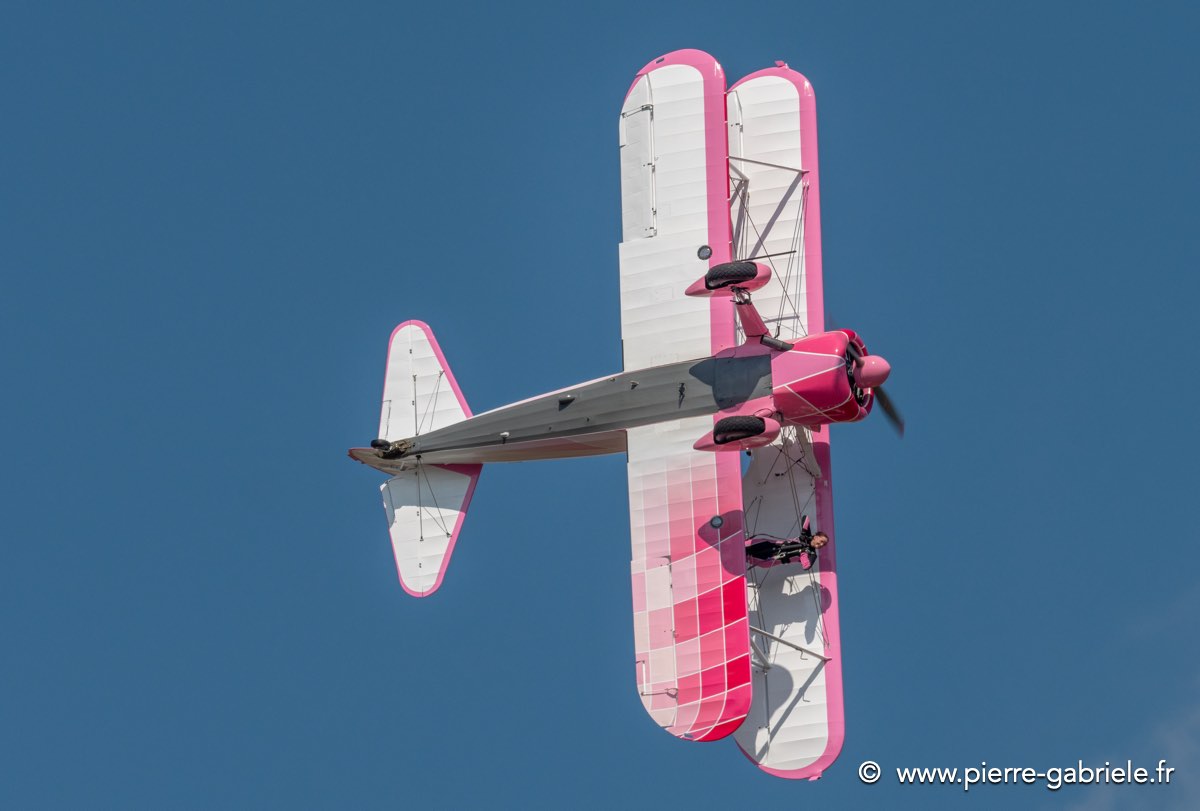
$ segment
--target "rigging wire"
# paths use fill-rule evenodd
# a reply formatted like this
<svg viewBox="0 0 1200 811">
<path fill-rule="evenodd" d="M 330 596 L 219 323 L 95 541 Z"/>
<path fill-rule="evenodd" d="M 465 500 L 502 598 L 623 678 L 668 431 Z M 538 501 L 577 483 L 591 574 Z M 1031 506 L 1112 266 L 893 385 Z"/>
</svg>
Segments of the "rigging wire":
<svg viewBox="0 0 1200 811">
<path fill-rule="evenodd" d="M 416 435 L 419 435 L 426 422 L 430 417 L 430 411 L 435 407 L 445 373 L 444 369 L 438 371 L 439 372 L 434 389 L 430 397 L 425 406 L 425 410 L 424 414 L 420 415 L 420 419 L 416 426 Z M 417 405 L 417 400 L 415 388 L 415 375 L 414 378 L 414 412 L 416 411 Z"/>
<path fill-rule="evenodd" d="M 820 594 L 820 585 L 813 570 L 820 566 L 818 553 L 818 559 L 815 566 L 811 566 L 807 572 L 813 596 L 816 620 L 814 626 L 815 630 L 819 634 L 823 645 L 828 645 Z M 789 488 L 791 492 L 796 512 L 798 528 L 803 530 L 802 521 L 803 509 L 812 502 L 812 495 L 806 502 L 803 508 L 800 504 L 799 497 L 796 487 L 794 472 L 795 464 L 789 464 L 787 468 L 789 479 Z M 784 448 L 789 449 L 796 444 L 793 434 L 785 440 Z M 792 459 L 792 454 L 788 452 L 788 458 Z"/>
<path fill-rule="evenodd" d="M 428 491 L 434 506 L 433 519 L 439 528 L 448 536 L 452 534 L 446 525 L 443 519 L 443 512 L 436 498 L 436 494 L 430 483 L 427 475 L 424 470 L 424 464 L 418 458 L 417 462 L 418 482 L 418 492 L 420 489 L 420 485 L 423 481 Z"/>
<path fill-rule="evenodd" d="M 809 184 L 802 181 L 798 214 L 789 243 L 788 261 L 782 277 L 771 253 L 766 257 L 772 269 L 773 275 L 780 279 L 781 293 L 776 323 L 784 321 L 784 313 L 790 304 L 797 331 L 803 335 L 808 335 L 807 327 L 799 315 L 799 305 L 793 298 L 790 288 L 797 255 L 801 266 L 797 271 L 796 296 L 798 300 L 800 282 L 803 276 L 803 228 L 807 206 Z M 785 194 L 776 208 L 776 213 L 764 231 L 760 231 L 749 210 L 749 178 L 740 184 L 741 208 L 739 212 L 739 222 L 744 217 L 754 231 L 757 238 L 756 247 L 764 245 L 781 211 L 789 204 L 792 188 Z M 739 234 L 739 255 L 746 255 L 744 244 L 746 233 Z"/>
</svg>

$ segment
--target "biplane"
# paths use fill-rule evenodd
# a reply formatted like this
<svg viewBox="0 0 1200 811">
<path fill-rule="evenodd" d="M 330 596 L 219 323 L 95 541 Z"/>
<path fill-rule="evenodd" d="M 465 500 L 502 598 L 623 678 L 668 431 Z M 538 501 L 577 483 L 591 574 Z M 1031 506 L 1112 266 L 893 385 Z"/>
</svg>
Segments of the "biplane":
<svg viewBox="0 0 1200 811">
<path fill-rule="evenodd" d="M 747 757 L 771 775 L 817 779 L 839 754 L 844 736 L 842 675 L 829 425 L 865 419 L 877 402 L 899 428 L 900 420 L 881 388 L 890 368 L 852 329 L 826 329 L 823 305 L 815 96 L 807 79 L 780 61 L 727 87 L 721 65 L 701 50 L 680 50 L 653 60 L 636 75 L 619 116 L 623 238 L 619 248 L 623 372 L 474 415 L 427 324 L 403 322 L 390 337 L 379 431 L 369 447 L 350 449 L 351 457 L 390 476 L 380 487 L 401 585 L 412 596 L 427 597 L 440 587 L 483 464 L 626 453 L 632 542 L 633 668 L 641 701 L 656 724 L 683 740 L 712 741 L 731 736 Z M 811 541 L 815 530 L 827 542 L 818 550 Z"/>
</svg>

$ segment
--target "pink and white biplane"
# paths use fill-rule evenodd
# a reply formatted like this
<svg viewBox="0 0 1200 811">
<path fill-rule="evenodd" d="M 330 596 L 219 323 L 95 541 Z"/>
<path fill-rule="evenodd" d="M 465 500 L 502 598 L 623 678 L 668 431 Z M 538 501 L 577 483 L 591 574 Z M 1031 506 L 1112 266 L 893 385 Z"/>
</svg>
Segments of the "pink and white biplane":
<svg viewBox="0 0 1200 811">
<path fill-rule="evenodd" d="M 780 61 L 727 87 L 722 67 L 707 53 L 682 49 L 654 60 L 638 73 L 619 113 L 623 234 L 619 252 L 624 372 L 473 416 L 429 327 L 418 321 L 404 322 L 390 338 L 378 439 L 349 455 L 390 476 L 381 488 L 401 585 L 413 596 L 429 596 L 441 583 L 483 464 L 626 452 L 631 516 L 635 675 L 642 702 L 654 721 L 678 738 L 706 742 L 732 736 L 746 756 L 771 775 L 817 779 L 839 754 L 844 734 L 837 570 L 828 425 L 862 420 L 877 401 L 899 428 L 900 419 L 880 388 L 890 369 L 852 330 L 826 330 L 823 307 L 815 98 L 808 80 Z M 814 530 L 830 538 L 822 548 L 811 540 Z"/>
</svg>

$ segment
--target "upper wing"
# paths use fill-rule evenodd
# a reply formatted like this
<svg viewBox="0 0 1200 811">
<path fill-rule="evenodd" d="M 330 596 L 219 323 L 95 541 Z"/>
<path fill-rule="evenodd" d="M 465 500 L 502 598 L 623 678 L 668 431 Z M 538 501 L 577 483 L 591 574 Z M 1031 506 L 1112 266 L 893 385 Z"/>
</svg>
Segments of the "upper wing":
<svg viewBox="0 0 1200 811">
<path fill-rule="evenodd" d="M 757 449 L 742 484 L 747 536 L 795 537 L 799 530 L 799 515 L 808 514 L 832 538 L 809 573 L 794 565 L 754 568 L 747 576 L 753 641 L 765 658 L 753 668 L 754 703 L 745 724 L 735 733 L 739 746 L 761 769 L 786 778 L 817 778 L 839 754 L 844 734 L 836 559 L 828 427 L 813 431 L 788 427 L 771 446 Z M 772 282 L 754 294 L 760 312 L 781 338 L 788 339 L 824 330 L 815 100 L 812 87 L 802 75 L 782 65 L 747 76 L 730 89 L 729 106 L 733 228 L 738 259 L 764 255 L 773 268 Z"/>
<path fill-rule="evenodd" d="M 712 57 L 695 49 L 673 52 L 646 66 L 632 85 L 621 111 L 621 177 L 623 208 L 623 240 L 620 246 L 621 305 L 624 369 L 631 370 L 702 357 L 735 345 L 734 312 L 728 301 L 684 296 L 683 291 L 714 265 L 729 261 L 728 171 L 723 71 Z M 701 259 L 703 246 L 712 253 Z"/>
<path fill-rule="evenodd" d="M 628 456 L 637 678 L 642 700 L 653 719 L 677 736 L 694 740 L 713 740 L 729 734 L 744 720 L 751 698 L 739 455 L 694 451 L 692 443 L 713 429 L 713 417 L 704 416 L 628 430 Z M 730 261 L 724 72 L 710 55 L 691 50 L 671 53 L 647 65 L 636 78 L 621 112 L 623 239 L 620 249 L 623 353 L 626 371 L 708 356 L 735 345 L 734 311 L 728 300 L 685 297 L 684 291 L 714 264 Z"/>
</svg>

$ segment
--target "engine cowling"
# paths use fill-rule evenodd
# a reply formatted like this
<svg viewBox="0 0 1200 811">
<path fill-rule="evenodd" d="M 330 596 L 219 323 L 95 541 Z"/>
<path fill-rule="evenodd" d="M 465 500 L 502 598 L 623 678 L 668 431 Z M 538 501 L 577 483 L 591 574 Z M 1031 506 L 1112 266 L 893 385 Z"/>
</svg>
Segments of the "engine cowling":
<svg viewBox="0 0 1200 811">
<path fill-rule="evenodd" d="M 854 351 L 861 357 L 867 355 L 865 345 L 852 330 L 837 330 L 808 336 L 794 341 L 792 349 L 775 355 L 772 360 L 773 400 L 776 409 L 786 422 L 814 427 L 835 422 L 851 422 L 863 419 L 870 412 L 873 399 L 871 391 L 856 385 Z"/>
</svg>

